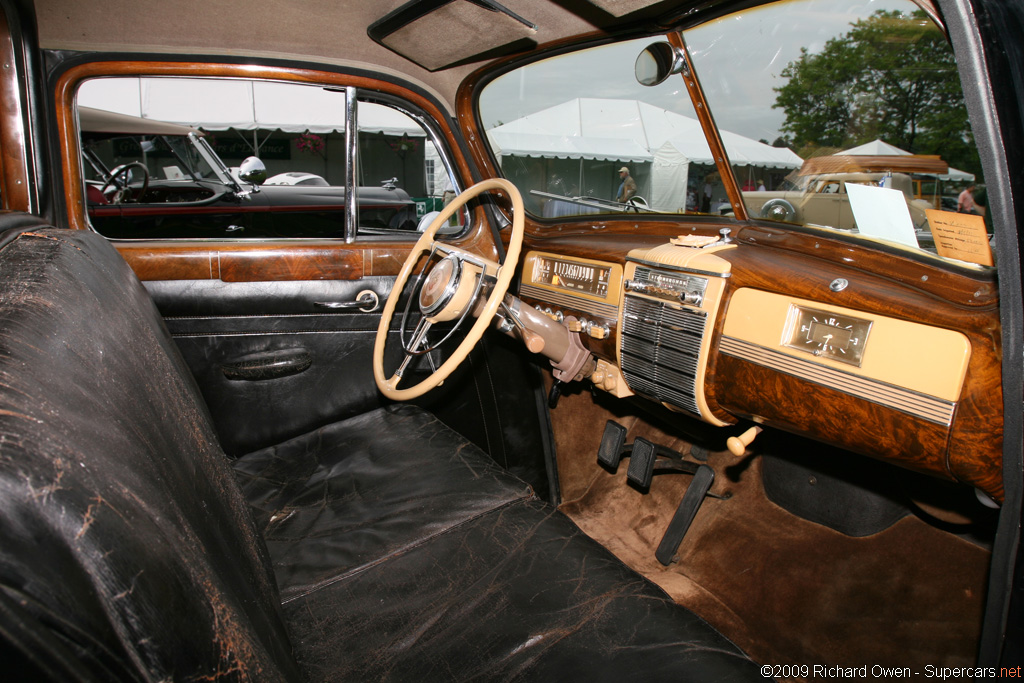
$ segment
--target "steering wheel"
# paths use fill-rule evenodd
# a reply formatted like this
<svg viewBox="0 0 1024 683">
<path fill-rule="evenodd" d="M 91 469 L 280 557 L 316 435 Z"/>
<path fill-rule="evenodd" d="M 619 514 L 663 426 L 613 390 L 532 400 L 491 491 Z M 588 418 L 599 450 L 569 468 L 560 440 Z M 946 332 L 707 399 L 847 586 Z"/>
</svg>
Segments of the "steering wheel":
<svg viewBox="0 0 1024 683">
<path fill-rule="evenodd" d="M 424 231 L 404 263 L 385 304 L 376 335 L 373 354 L 373 372 L 378 389 L 387 397 L 396 400 L 409 400 L 420 396 L 439 385 L 463 362 L 491 322 L 508 289 L 518 262 L 524 234 L 524 207 L 522 197 L 517 188 L 507 180 L 497 178 L 482 181 L 466 190 L 448 204 Z M 491 189 L 506 192 L 512 203 L 512 231 L 504 263 L 500 264 L 451 245 L 435 241 L 434 236 L 443 225 L 471 199 Z M 384 377 L 383 363 L 385 343 L 398 301 L 414 267 L 426 254 L 428 259 L 436 253 L 447 255 L 420 276 L 423 282 L 418 301 L 421 317 L 408 343 L 403 342 L 405 358 L 391 378 Z M 446 361 L 418 384 L 402 389 L 397 386 L 413 358 L 431 350 L 427 347 L 426 334 L 433 324 L 464 318 L 468 315 L 475 315 L 476 319 L 464 338 Z M 482 308 L 478 296 L 492 280 L 493 284 Z"/>
<path fill-rule="evenodd" d="M 101 188 L 101 191 L 105 196 L 108 189 L 112 186 L 117 186 L 119 190 L 124 189 L 125 192 L 129 192 L 129 173 L 134 168 L 141 170 L 143 179 L 141 188 L 135 199 L 136 202 L 140 201 L 148 189 L 149 179 L 149 173 L 147 167 L 139 161 L 134 161 L 129 163 L 120 165 L 114 168 L 111 173 L 109 178 Z M 119 182 L 117 182 L 118 177 L 124 175 L 123 189 Z M 121 203 L 120 197 L 112 201 L 112 203 Z"/>
</svg>

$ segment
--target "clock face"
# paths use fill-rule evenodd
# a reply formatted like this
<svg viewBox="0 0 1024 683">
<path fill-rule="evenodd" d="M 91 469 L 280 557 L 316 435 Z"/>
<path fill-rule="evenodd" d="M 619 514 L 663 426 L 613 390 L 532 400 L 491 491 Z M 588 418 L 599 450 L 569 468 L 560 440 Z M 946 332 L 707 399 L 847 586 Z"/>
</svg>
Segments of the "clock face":
<svg viewBox="0 0 1024 683">
<path fill-rule="evenodd" d="M 872 322 L 841 314 L 796 306 L 792 306 L 784 345 L 810 353 L 816 356 L 835 360 L 857 366 L 861 365 L 868 335 Z"/>
</svg>

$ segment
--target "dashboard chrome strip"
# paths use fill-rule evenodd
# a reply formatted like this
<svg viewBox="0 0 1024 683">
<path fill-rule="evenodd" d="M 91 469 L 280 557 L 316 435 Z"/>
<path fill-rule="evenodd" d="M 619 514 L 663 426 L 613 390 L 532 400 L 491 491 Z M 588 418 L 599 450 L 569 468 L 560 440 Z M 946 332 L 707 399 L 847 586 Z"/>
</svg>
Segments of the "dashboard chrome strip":
<svg viewBox="0 0 1024 683">
<path fill-rule="evenodd" d="M 657 269 L 660 269 L 717 278 L 727 278 L 731 277 L 731 272 L 724 272 L 726 273 L 708 271 L 652 261 L 631 256 L 627 258 L 627 261 Z"/>
<path fill-rule="evenodd" d="M 528 284 L 523 284 L 520 288 L 520 296 L 529 297 L 551 304 L 574 309 L 615 321 L 618 317 L 618 307 L 613 304 L 604 304 L 570 294 L 558 292 Z"/>
<path fill-rule="evenodd" d="M 730 337 L 723 337 L 719 349 L 724 354 L 760 365 L 888 407 L 898 410 L 931 422 L 947 426 L 951 425 L 956 404 L 944 400 L 878 381 L 861 377 L 807 360 L 798 358 L 755 344 Z"/>
</svg>

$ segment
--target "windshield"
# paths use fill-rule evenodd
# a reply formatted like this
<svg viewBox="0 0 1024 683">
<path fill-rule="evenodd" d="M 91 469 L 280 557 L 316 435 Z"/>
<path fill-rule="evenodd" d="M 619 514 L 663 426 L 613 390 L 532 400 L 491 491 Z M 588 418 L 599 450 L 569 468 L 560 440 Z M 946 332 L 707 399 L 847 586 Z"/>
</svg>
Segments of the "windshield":
<svg viewBox="0 0 1024 683">
<path fill-rule="evenodd" d="M 966 263 L 991 265 L 987 197 L 952 50 L 940 28 L 909 0 L 792 0 L 734 14 L 683 32 L 682 36 L 729 162 L 720 162 L 706 139 L 683 77 L 677 73 L 651 88 L 638 83 L 634 65 L 645 47 L 668 37 L 652 37 L 593 48 L 544 60 L 509 72 L 486 86 L 478 106 L 489 144 L 504 174 L 522 190 L 529 212 L 545 219 L 630 213 L 740 215 L 782 223 L 814 226 L 946 256 Z M 952 237 L 967 231 L 970 239 L 958 244 Z"/>
<path fill-rule="evenodd" d="M 151 178 L 171 180 L 218 178 L 216 173 L 187 136 L 155 135 L 130 135 L 112 136 L 83 133 L 83 144 L 89 159 L 94 161 L 87 178 L 99 181 L 108 181 L 110 171 L 123 164 L 138 163 L 146 167 Z"/>
</svg>

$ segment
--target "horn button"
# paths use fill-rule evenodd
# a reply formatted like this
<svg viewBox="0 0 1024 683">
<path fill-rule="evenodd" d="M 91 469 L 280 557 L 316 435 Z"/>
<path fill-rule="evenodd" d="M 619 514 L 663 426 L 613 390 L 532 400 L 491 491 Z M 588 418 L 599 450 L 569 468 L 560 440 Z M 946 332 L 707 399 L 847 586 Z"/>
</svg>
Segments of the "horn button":
<svg viewBox="0 0 1024 683">
<path fill-rule="evenodd" d="M 476 278 L 479 274 L 479 269 L 463 261 L 454 255 L 449 255 L 438 262 L 431 270 L 425 279 L 419 295 L 419 305 L 423 315 L 433 322 L 440 322 L 452 320 L 460 316 L 471 302 L 475 289 Z"/>
</svg>

